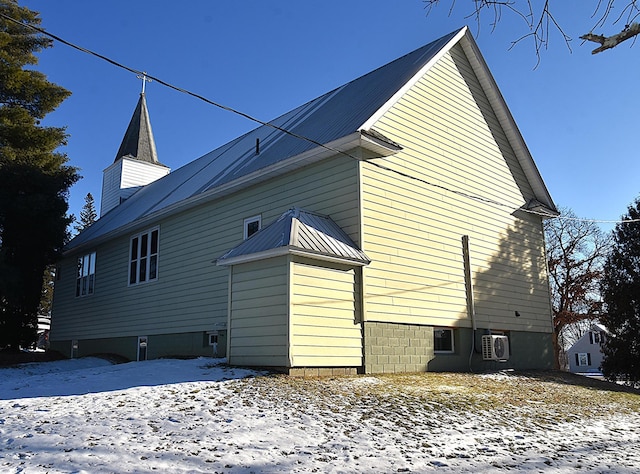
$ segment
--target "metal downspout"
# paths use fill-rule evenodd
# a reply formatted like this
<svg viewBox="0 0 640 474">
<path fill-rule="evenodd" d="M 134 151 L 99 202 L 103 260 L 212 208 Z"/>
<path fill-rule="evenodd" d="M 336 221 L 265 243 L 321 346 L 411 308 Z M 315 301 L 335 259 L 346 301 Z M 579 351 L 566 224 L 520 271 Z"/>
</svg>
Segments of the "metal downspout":
<svg viewBox="0 0 640 474">
<path fill-rule="evenodd" d="M 469 235 L 463 235 L 462 239 L 464 272 L 467 301 L 467 311 L 472 323 L 472 338 L 471 347 L 468 364 L 469 364 L 469 369 L 472 373 L 472 357 L 475 351 L 476 330 L 477 330 L 476 324 L 473 285 L 470 260 L 469 241 Z"/>
</svg>

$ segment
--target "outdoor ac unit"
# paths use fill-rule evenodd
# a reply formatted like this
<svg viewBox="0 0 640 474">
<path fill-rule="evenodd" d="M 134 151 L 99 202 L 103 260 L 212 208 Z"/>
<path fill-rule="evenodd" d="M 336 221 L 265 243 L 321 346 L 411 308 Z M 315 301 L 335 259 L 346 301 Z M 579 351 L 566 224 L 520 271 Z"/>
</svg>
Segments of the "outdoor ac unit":
<svg viewBox="0 0 640 474">
<path fill-rule="evenodd" d="M 483 360 L 505 361 L 509 359 L 509 344 L 508 337 L 503 335 L 482 335 L 482 350 Z"/>
</svg>

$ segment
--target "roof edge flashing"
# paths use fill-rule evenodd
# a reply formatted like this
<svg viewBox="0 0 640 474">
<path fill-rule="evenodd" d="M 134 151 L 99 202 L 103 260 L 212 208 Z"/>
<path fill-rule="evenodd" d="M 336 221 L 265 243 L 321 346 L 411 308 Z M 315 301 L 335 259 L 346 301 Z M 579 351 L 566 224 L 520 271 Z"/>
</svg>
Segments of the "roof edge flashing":
<svg viewBox="0 0 640 474">
<path fill-rule="evenodd" d="M 359 129 L 371 129 L 375 124 L 400 98 L 404 96 L 407 91 L 435 64 L 467 33 L 469 27 L 465 26 L 458 30 L 452 38 L 426 63 L 418 70 L 416 74 L 405 83 L 404 86 L 397 90 L 395 94 L 372 115 L 367 120 Z"/>
<path fill-rule="evenodd" d="M 493 109 L 500 124 L 503 129 L 508 140 L 524 173 L 532 187 L 537 200 L 553 213 L 557 212 L 557 208 L 549 191 L 530 152 L 513 116 L 494 78 L 471 33 L 465 32 L 460 43 L 465 54 L 471 65 L 490 104 Z"/>
<path fill-rule="evenodd" d="M 250 254 L 240 255 L 236 257 L 227 258 L 221 257 L 213 262 L 218 266 L 230 266 L 278 257 L 288 255 L 292 255 L 324 261 L 354 266 L 366 266 L 370 264 L 371 260 L 359 260 L 316 252 L 289 245 Z"/>
<path fill-rule="evenodd" d="M 561 213 L 555 209 L 550 208 L 550 207 L 534 198 L 528 201 L 525 205 L 521 206 L 520 210 L 533 214 L 540 216 L 543 219 L 550 219 L 557 218 Z"/>
</svg>

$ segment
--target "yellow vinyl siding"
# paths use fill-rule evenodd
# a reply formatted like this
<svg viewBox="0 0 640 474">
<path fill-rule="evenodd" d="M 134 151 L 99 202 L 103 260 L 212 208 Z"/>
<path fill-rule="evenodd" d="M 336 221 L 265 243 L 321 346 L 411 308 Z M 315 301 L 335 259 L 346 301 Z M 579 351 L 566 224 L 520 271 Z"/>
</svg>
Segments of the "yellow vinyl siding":
<svg viewBox="0 0 640 474">
<path fill-rule="evenodd" d="M 231 274 L 231 309 L 229 334 L 230 342 L 229 363 L 236 364 L 275 366 L 288 367 L 288 264 L 286 256 L 233 266 L 230 270 Z"/>
<path fill-rule="evenodd" d="M 362 364 L 361 324 L 356 324 L 358 293 L 356 289 L 355 270 L 346 268 L 338 269 L 294 262 L 292 266 L 291 328 L 291 358 L 294 367 L 356 367 Z"/>
<path fill-rule="evenodd" d="M 541 218 L 514 212 L 535 196 L 460 46 L 455 46 L 391 108 L 372 127 L 403 146 L 401 153 L 379 161 L 384 165 L 422 180 L 412 180 L 363 162 L 361 167 L 363 232 L 363 248 L 373 263 L 364 269 L 366 321 L 470 327 L 467 311 L 461 240 L 463 235 L 470 235 L 472 274 L 478 326 L 487 328 L 549 332 L 551 327 Z M 472 199 L 469 195 L 499 202 L 499 205 Z"/>
<path fill-rule="evenodd" d="M 360 242 L 359 231 L 357 162 L 346 157 L 337 157 L 309 166 L 222 198 L 157 221 L 91 249 L 97 252 L 95 294 L 82 298 L 75 298 L 75 278 L 77 254 L 62 260 L 62 277 L 56 284 L 52 340 L 61 340 L 162 334 L 172 332 L 191 332 L 223 329 L 227 322 L 228 292 L 228 268 L 216 266 L 214 260 L 243 240 L 243 218 L 261 214 L 263 225 L 267 225 L 293 206 L 328 215 L 349 234 L 355 242 Z M 160 225 L 158 281 L 128 287 L 128 266 L 130 235 Z"/>
</svg>

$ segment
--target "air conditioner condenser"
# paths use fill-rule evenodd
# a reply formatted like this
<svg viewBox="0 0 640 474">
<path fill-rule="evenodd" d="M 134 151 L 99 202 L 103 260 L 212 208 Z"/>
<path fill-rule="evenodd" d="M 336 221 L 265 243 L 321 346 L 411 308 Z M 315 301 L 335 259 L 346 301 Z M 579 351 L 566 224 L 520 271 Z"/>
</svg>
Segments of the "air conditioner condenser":
<svg viewBox="0 0 640 474">
<path fill-rule="evenodd" d="M 510 352 L 509 351 L 509 341 L 507 336 L 503 335 L 482 335 L 482 350 L 483 360 L 506 361 L 509 359 Z"/>
</svg>

